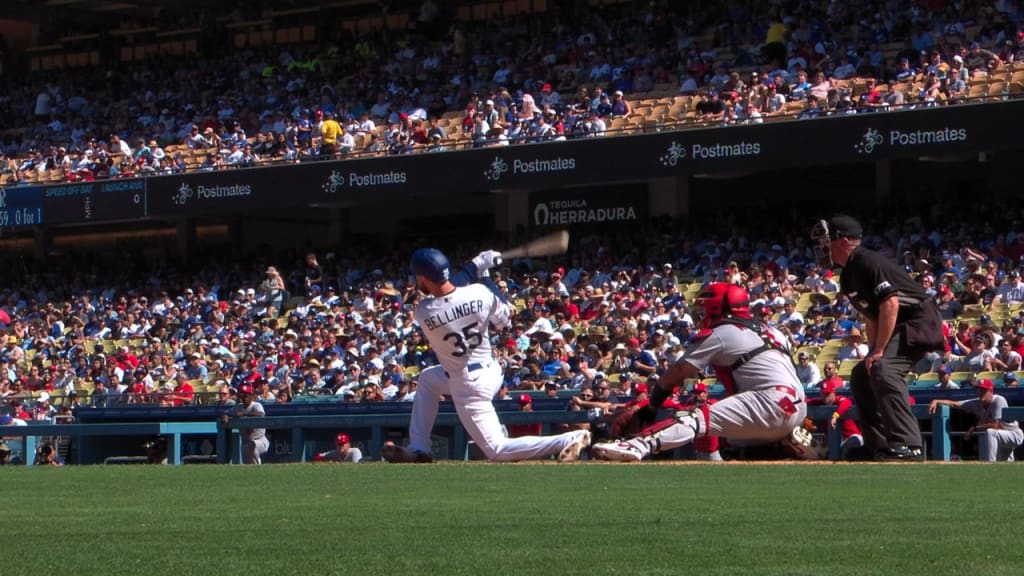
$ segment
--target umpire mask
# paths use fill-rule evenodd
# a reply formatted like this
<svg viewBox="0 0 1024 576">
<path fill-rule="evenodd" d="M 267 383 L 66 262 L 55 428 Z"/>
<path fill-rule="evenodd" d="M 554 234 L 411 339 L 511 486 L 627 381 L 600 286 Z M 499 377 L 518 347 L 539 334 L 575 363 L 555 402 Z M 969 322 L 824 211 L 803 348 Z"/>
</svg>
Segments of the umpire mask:
<svg viewBox="0 0 1024 576">
<path fill-rule="evenodd" d="M 863 233 L 863 228 L 857 220 L 849 216 L 843 215 L 836 215 L 826 220 L 821 220 L 811 229 L 811 238 L 814 243 L 815 255 L 820 265 L 826 268 L 834 268 L 835 265 L 831 249 L 831 242 L 844 238 L 855 240 L 861 240 Z"/>
<path fill-rule="evenodd" d="M 811 231 L 811 238 L 814 244 L 814 250 L 815 258 L 819 265 L 825 268 L 830 269 L 834 267 L 834 263 L 832 259 L 830 229 L 827 221 L 823 219 L 817 222 Z"/>
</svg>

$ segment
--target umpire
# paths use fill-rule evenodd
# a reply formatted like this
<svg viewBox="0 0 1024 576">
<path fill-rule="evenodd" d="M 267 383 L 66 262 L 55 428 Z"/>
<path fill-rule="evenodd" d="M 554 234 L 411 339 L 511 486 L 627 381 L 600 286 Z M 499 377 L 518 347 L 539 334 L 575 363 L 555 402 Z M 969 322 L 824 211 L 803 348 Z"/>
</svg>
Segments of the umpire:
<svg viewBox="0 0 1024 576">
<path fill-rule="evenodd" d="M 942 348 L 941 320 L 933 301 L 897 264 L 874 251 L 861 246 L 862 226 L 851 216 L 837 215 L 816 224 L 811 233 L 821 263 L 830 268 L 837 265 L 843 269 L 840 279 L 840 289 L 865 319 L 869 353 L 852 371 L 850 383 L 868 453 L 879 461 L 924 461 L 924 451 L 919 425 L 911 410 L 905 377 L 913 364 L 929 351 Z"/>
</svg>

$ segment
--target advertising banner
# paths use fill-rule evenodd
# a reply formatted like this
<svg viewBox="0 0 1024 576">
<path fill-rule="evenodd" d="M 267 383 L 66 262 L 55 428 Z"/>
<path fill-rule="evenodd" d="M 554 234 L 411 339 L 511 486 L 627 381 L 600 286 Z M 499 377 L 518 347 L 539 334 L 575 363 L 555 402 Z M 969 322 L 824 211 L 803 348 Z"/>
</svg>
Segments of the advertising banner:
<svg viewBox="0 0 1024 576">
<path fill-rule="evenodd" d="M 646 184 L 586 188 L 577 188 L 536 192 L 530 193 L 529 200 L 530 227 L 552 227 L 563 228 L 579 225 L 632 222 L 647 220 L 649 199 Z"/>
<path fill-rule="evenodd" d="M 317 162 L 90 183 L 42 186 L 16 186 L 0 190 L 0 227 L 101 222 L 145 217 L 158 218 L 270 211 L 280 207 L 353 205 L 367 202 L 400 201 L 405 198 L 509 190 L 548 190 L 567 187 L 596 186 L 697 174 L 747 172 L 808 166 L 874 162 L 880 159 L 968 154 L 1020 149 L 1019 128 L 1011 119 L 1024 116 L 1024 100 L 771 122 L 765 124 L 664 131 L 642 135 L 484 148 L 464 151 Z M 646 200 L 591 197 L 592 192 L 559 192 L 557 197 L 531 196 L 534 226 L 561 225 L 562 219 L 615 221 L 645 214 Z"/>
</svg>

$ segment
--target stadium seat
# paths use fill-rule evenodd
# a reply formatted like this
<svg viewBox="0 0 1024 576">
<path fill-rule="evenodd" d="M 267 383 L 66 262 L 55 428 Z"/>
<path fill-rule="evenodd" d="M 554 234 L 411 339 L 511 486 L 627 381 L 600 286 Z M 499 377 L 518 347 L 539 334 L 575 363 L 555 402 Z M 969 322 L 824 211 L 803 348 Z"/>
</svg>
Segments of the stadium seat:
<svg viewBox="0 0 1024 576">
<path fill-rule="evenodd" d="M 966 382 L 972 381 L 975 375 L 975 374 L 969 371 L 956 371 L 951 373 L 951 379 L 957 383 L 964 387 Z"/>
<path fill-rule="evenodd" d="M 992 381 L 996 387 L 1003 386 L 1003 379 L 1006 372 L 998 371 L 983 371 L 976 374 L 976 378 L 981 379 L 988 379 Z"/>
<path fill-rule="evenodd" d="M 935 388 L 938 384 L 939 376 L 935 371 L 918 375 L 910 387 L 915 388 Z"/>
<path fill-rule="evenodd" d="M 861 361 L 857 359 L 848 359 L 846 360 L 842 360 L 837 368 L 837 375 L 845 380 L 849 380 L 853 368 Z"/>
</svg>

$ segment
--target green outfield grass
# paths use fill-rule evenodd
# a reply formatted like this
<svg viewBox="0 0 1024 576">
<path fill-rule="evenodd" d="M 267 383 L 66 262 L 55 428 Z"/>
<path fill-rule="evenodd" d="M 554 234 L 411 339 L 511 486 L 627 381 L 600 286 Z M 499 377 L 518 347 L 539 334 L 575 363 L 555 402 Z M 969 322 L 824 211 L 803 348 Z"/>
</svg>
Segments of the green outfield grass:
<svg viewBox="0 0 1024 576">
<path fill-rule="evenodd" d="M 445 464 L 425 465 L 278 465 L 259 468 L 237 466 L 0 468 L 7 503 L 0 519 L 1 573 L 6 576 L 63 574 L 160 576 L 258 574 L 504 575 L 693 574 L 861 575 L 1020 574 L 1024 568 L 1021 497 L 1024 472 L 1016 465 L 625 465 L 544 463 L 536 465 Z"/>
</svg>

